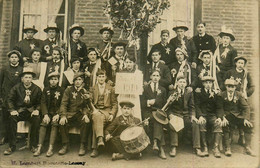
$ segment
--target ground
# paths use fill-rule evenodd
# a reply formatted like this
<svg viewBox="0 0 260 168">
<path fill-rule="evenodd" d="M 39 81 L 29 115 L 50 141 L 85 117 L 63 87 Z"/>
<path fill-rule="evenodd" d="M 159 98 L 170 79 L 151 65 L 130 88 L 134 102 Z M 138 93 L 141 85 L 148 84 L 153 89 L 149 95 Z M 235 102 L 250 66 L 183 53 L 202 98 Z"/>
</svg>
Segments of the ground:
<svg viewBox="0 0 260 168">
<path fill-rule="evenodd" d="M 89 149 L 86 155 L 81 157 L 77 155 L 79 145 L 75 142 L 71 144 L 71 149 L 67 154 L 63 156 L 59 156 L 57 153 L 61 145 L 58 143 L 54 151 L 55 153 L 52 157 L 48 158 L 45 156 L 47 148 L 47 145 L 44 149 L 43 153 L 38 157 L 33 157 L 32 153 L 27 149 L 22 151 L 18 151 L 18 150 L 9 156 L 4 156 L 3 152 L 9 145 L 4 145 L 0 146 L 0 167 L 6 168 L 11 167 L 39 167 L 37 166 L 46 167 L 68 167 L 72 168 L 83 167 L 97 168 L 95 167 L 110 168 L 120 168 L 124 167 L 126 168 L 130 167 L 139 168 L 153 168 L 187 167 L 211 167 L 209 168 L 218 167 L 258 167 L 259 165 L 259 155 L 256 157 L 252 157 L 245 154 L 242 146 L 239 146 L 235 141 L 232 145 L 232 150 L 233 154 L 232 157 L 227 157 L 222 153 L 222 158 L 215 158 L 210 150 L 210 156 L 205 158 L 199 157 L 193 154 L 190 146 L 185 145 L 180 146 L 177 150 L 177 156 L 173 158 L 168 155 L 169 148 L 166 150 L 167 154 L 167 159 L 163 160 L 156 156 L 158 155 L 152 151 L 150 147 L 145 150 L 141 159 L 137 160 L 133 160 L 125 161 L 127 160 L 111 161 L 111 151 L 106 151 L 97 158 L 91 158 L 89 155 L 91 151 Z M 79 165 L 72 165 L 72 162 L 85 162 L 85 166 Z M 16 147 L 21 147 L 24 142 L 19 142 Z"/>
</svg>

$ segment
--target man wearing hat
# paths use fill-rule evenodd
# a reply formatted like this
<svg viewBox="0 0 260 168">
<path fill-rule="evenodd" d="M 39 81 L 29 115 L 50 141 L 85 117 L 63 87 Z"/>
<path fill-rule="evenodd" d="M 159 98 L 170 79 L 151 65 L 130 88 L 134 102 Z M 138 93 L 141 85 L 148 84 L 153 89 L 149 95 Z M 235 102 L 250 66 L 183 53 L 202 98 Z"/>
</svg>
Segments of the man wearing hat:
<svg viewBox="0 0 260 168">
<path fill-rule="evenodd" d="M 41 99 L 41 110 L 43 117 L 41 124 L 40 123 L 39 138 L 38 147 L 36 151 L 33 155 L 35 156 L 39 156 L 41 154 L 46 133 L 47 127 L 47 126 L 51 126 L 50 139 L 48 151 L 47 150 L 46 156 L 49 157 L 53 155 L 53 145 L 54 145 L 57 134 L 58 129 L 59 113 L 61 101 L 63 94 L 64 90 L 58 85 L 59 81 L 60 74 L 57 72 L 53 72 L 48 75 L 49 85 L 49 86 L 44 88 Z"/>
<path fill-rule="evenodd" d="M 97 45 L 97 49 L 101 50 L 100 51 L 101 56 L 102 60 L 107 61 L 107 59 L 109 59 L 111 55 L 114 55 L 112 48 L 113 44 L 112 41 L 112 37 L 114 33 L 113 29 L 114 28 L 109 25 L 103 25 L 103 26 L 99 31 L 100 35 L 101 33 L 101 38 L 102 38 L 100 42 Z"/>
<path fill-rule="evenodd" d="M 161 53 L 160 50 L 156 49 L 152 51 L 151 56 L 152 61 L 151 63 L 146 65 L 144 75 L 144 79 L 146 84 L 148 84 L 150 80 L 150 75 L 153 70 L 159 70 L 160 74 L 160 82 L 159 80 L 160 85 L 166 89 L 167 89 L 171 82 L 171 76 L 170 71 L 167 65 L 166 65 L 161 62 L 160 61 L 161 57 Z"/>
<path fill-rule="evenodd" d="M 196 47 L 192 39 L 189 39 L 186 35 L 185 37 L 185 33 L 188 29 L 188 27 L 186 26 L 177 26 L 173 28 L 173 29 L 177 35 L 177 36 L 171 39 L 169 44 L 172 46 L 174 51 L 178 48 L 178 47 L 186 50 L 188 55 L 188 61 L 191 63 L 193 63 L 192 66 L 192 68 L 196 68 L 196 65 L 194 63 L 196 60 L 198 56 L 198 51 L 197 53 Z"/>
<path fill-rule="evenodd" d="M 34 153 L 37 145 L 37 134 L 39 129 L 40 123 L 40 107 L 41 95 L 42 93 L 40 88 L 32 82 L 33 78 L 36 74 L 29 68 L 24 68 L 22 73 L 20 74 L 21 80 L 22 82 L 14 86 L 11 90 L 8 96 L 7 101 L 8 105 L 8 109 L 10 113 L 10 119 L 9 142 L 9 148 L 3 152 L 5 155 L 9 155 L 13 153 L 15 151 L 16 147 L 17 122 L 22 121 L 29 121 L 31 125 L 30 134 L 30 148 Z"/>
<path fill-rule="evenodd" d="M 199 126 L 196 121 L 197 121 L 195 110 L 193 92 L 188 92 L 186 88 L 187 84 L 186 77 L 182 76 L 178 76 L 177 79 L 177 85 L 176 89 L 170 91 L 168 100 L 171 102 L 168 108 L 167 112 L 171 123 L 171 120 L 174 120 L 174 118 L 182 118 L 184 124 L 182 140 L 184 142 L 189 143 L 188 141 L 192 139 L 192 144 L 196 154 L 199 156 L 203 156 L 203 155 L 200 149 L 200 141 Z M 171 148 L 170 153 L 169 153 L 171 157 L 175 157 L 176 155 L 176 151 L 178 144 L 178 138 L 179 132 L 176 131 L 174 127 L 173 126 L 170 130 L 170 142 Z M 192 132 L 192 134 L 189 133 Z"/>
<path fill-rule="evenodd" d="M 54 47 L 64 47 L 65 43 L 60 40 L 60 29 L 55 25 L 57 24 L 51 24 L 47 26 L 48 27 L 44 29 L 44 32 L 47 33 L 47 37 L 42 43 L 42 61 L 51 61 L 52 59 L 52 51 Z"/>
<path fill-rule="evenodd" d="M 68 130 L 69 132 L 69 127 L 74 126 L 80 128 L 80 147 L 78 155 L 81 156 L 85 155 L 85 145 L 87 138 L 87 134 L 89 129 L 90 123 L 90 112 L 88 106 L 89 102 L 89 92 L 83 87 L 84 85 L 84 74 L 83 72 L 79 72 L 74 75 L 73 80 L 73 86 L 69 86 L 64 92 L 62 99 L 60 108 L 59 112 L 60 120 L 59 122 L 60 126 L 60 131 L 62 139 L 62 143 L 63 145 L 59 152 L 60 155 L 65 155 L 69 148 L 69 137 Z"/>
<path fill-rule="evenodd" d="M 75 57 L 79 57 L 81 62 L 83 60 L 87 54 L 87 47 L 85 43 L 80 40 L 80 37 L 84 35 L 84 29 L 80 26 L 77 24 L 73 24 L 69 29 L 70 41 L 68 59 L 68 64 L 72 58 Z"/>
<path fill-rule="evenodd" d="M 156 120 L 153 114 L 153 111 L 157 109 L 161 109 L 164 105 L 166 102 L 166 90 L 165 88 L 161 86 L 159 82 L 161 77 L 160 72 L 158 69 L 154 69 L 156 70 L 152 70 L 150 74 L 150 78 L 151 82 L 148 84 L 144 86 L 144 90 L 142 95 L 141 98 L 141 106 L 142 118 L 143 120 L 149 117 L 150 117 L 149 127 L 146 129 L 147 135 L 148 133 L 149 138 L 153 140 L 153 150 L 158 151 L 159 157 L 166 160 L 166 156 L 164 150 L 165 142 L 163 128 L 163 123 L 164 125 L 167 119 L 167 114 L 164 118 L 157 120 Z M 159 114 L 156 113 L 156 115 L 163 117 L 164 111 Z"/>
<path fill-rule="evenodd" d="M 169 90 L 175 89 L 177 84 L 177 77 L 180 76 L 184 76 L 186 79 L 188 92 L 192 92 L 195 89 L 197 81 L 196 71 L 193 69 L 187 59 L 188 59 L 188 55 L 184 48 L 176 48 L 175 53 L 177 60 L 177 62 L 175 62 L 169 65 L 171 76 L 172 81 L 170 85 L 169 86 Z"/>
<path fill-rule="evenodd" d="M 227 26 L 222 26 L 221 31 L 219 34 L 220 37 L 222 42 L 223 43 L 219 44 L 214 54 L 216 58 L 218 67 L 220 71 L 219 74 L 220 83 L 224 83 L 225 79 L 225 73 L 229 70 L 233 68 L 235 64 L 234 63 L 234 59 L 237 55 L 237 50 L 231 45 L 231 41 L 234 41 L 235 39 L 232 29 L 228 28 L 225 27 Z M 220 88 L 223 89 L 225 89 L 225 87 Z"/>
<path fill-rule="evenodd" d="M 215 91 L 213 87 L 214 78 L 210 76 L 204 76 L 201 80 L 203 85 L 200 92 L 195 92 L 194 98 L 195 102 L 196 116 L 199 119 L 195 119 L 195 120 L 200 127 L 200 131 L 201 141 L 204 149 L 203 154 L 205 156 L 209 156 L 207 141 L 207 128 L 211 128 L 214 134 L 214 138 L 213 151 L 214 156 L 218 158 L 221 157 L 219 149 L 219 144 L 222 137 L 222 130 L 221 123 L 223 115 L 223 111 L 221 105 L 221 98 Z"/>
<path fill-rule="evenodd" d="M 118 104 L 114 88 L 110 85 L 106 83 L 106 71 L 104 70 L 99 69 L 96 74 L 97 78 L 97 83 L 94 87 L 90 88 L 90 90 L 92 97 L 92 102 L 95 108 L 93 111 L 92 116 L 92 122 L 93 134 L 92 145 L 93 151 L 89 156 L 94 157 L 98 156 L 98 148 L 104 146 L 104 129 L 107 125 L 108 124 L 112 122 L 116 115 L 118 110 Z"/>
<path fill-rule="evenodd" d="M 206 33 L 206 23 L 201 21 L 198 21 L 196 25 L 197 26 L 197 30 L 198 34 L 194 36 L 193 37 L 192 39 L 196 47 L 197 51 L 198 55 L 199 54 L 204 50 L 208 50 L 214 53 L 216 48 L 216 43 L 214 37 Z M 201 61 L 196 58 L 196 64 L 201 64 Z"/>
<path fill-rule="evenodd" d="M 228 71 L 227 72 L 224 79 L 228 79 L 232 77 L 236 80 L 237 84 L 236 91 L 237 91 L 241 92 L 243 97 L 246 99 L 251 96 L 254 92 L 255 88 L 255 86 L 253 83 L 252 77 L 245 67 L 247 62 L 247 60 L 245 57 L 241 56 L 234 57 L 235 67 Z M 239 131 L 240 135 L 238 141 L 238 142 L 240 145 L 244 145 L 245 144 L 245 140 L 244 133 L 242 128 L 239 128 Z"/>
<path fill-rule="evenodd" d="M 240 128 L 242 128 L 245 134 L 245 152 L 249 155 L 255 156 L 255 155 L 250 146 L 251 146 L 251 137 L 253 125 L 250 121 L 250 108 L 247 102 L 240 92 L 236 91 L 237 82 L 236 81 L 232 76 L 230 79 L 226 79 L 225 81 L 226 91 L 221 92 L 222 102 L 222 109 L 224 113 L 222 124 L 224 134 L 225 154 L 227 156 L 231 156 L 232 154 L 231 149 L 230 128 L 231 124 L 232 126 L 236 125 Z"/>
<path fill-rule="evenodd" d="M 0 72 L 0 100 L 2 108 L 2 112 L 3 120 L 1 128 L 4 128 L 4 134 L 2 138 L 1 136 L 0 144 L 2 144 L 8 142 L 9 121 L 9 118 L 10 114 L 8 110 L 7 98 L 12 87 L 16 85 L 16 84 L 20 82 L 20 77 L 19 77 L 23 70 L 23 68 L 20 63 L 21 59 L 21 54 L 20 52 L 16 50 L 11 50 L 13 51 L 9 51 L 7 54 L 9 60 L 9 64 L 8 65 L 3 67 Z"/>
<path fill-rule="evenodd" d="M 169 36 L 170 34 L 168 30 L 162 30 L 161 33 L 161 41 L 158 43 L 154 45 L 153 45 L 147 58 L 150 63 L 152 63 L 152 54 L 154 50 L 159 50 L 161 54 L 161 61 L 162 61 L 167 65 L 168 65 L 172 63 L 177 61 L 175 55 L 174 50 L 170 44 L 168 42 Z"/>
<path fill-rule="evenodd" d="M 131 126 L 139 124 L 141 122 L 140 119 L 137 118 L 133 116 L 133 108 L 135 105 L 131 102 L 127 101 L 123 101 L 119 103 L 119 104 L 121 108 L 122 114 L 114 119 L 112 123 L 108 125 L 108 126 L 105 130 L 105 140 L 107 141 L 111 140 L 110 141 L 116 149 L 116 153 L 113 153 L 112 156 L 112 160 L 116 160 L 125 158 L 126 159 L 130 159 L 134 157 L 140 157 L 141 155 L 141 153 L 133 154 L 127 153 L 122 145 L 120 138 L 121 133 L 127 128 Z"/>
<path fill-rule="evenodd" d="M 19 51 L 21 53 L 21 57 L 23 62 L 27 62 L 29 58 L 30 60 L 30 51 L 36 47 L 41 47 L 41 45 L 42 41 L 38 39 L 35 39 L 34 36 L 38 31 L 39 30 L 36 30 L 34 26 L 31 27 L 26 27 L 23 29 L 23 33 L 27 36 L 22 40 L 20 41 L 15 45 L 14 49 Z"/>
</svg>

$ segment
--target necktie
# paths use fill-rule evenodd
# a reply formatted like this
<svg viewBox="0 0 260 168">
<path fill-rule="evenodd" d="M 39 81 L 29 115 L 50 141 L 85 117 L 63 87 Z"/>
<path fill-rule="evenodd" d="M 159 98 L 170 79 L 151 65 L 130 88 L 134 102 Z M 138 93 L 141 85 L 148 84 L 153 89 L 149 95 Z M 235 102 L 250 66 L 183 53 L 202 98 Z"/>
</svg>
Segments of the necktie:
<svg viewBox="0 0 260 168">
<path fill-rule="evenodd" d="M 154 82 L 154 94 L 157 95 L 156 84 Z"/>
<path fill-rule="evenodd" d="M 156 68 L 156 63 L 154 63 L 153 70 L 157 69 Z"/>
</svg>

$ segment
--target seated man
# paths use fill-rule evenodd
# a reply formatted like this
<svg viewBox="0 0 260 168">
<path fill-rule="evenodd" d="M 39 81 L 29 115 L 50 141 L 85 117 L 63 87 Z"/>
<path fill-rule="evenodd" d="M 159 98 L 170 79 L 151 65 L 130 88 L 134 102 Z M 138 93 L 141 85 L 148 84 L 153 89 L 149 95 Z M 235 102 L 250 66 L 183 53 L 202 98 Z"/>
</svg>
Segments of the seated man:
<svg viewBox="0 0 260 168">
<path fill-rule="evenodd" d="M 225 91 L 221 93 L 223 105 L 222 107 L 224 111 L 224 115 L 222 123 L 224 135 L 224 143 L 226 148 L 225 150 L 225 154 L 226 156 L 230 156 L 232 155 L 230 141 L 230 126 L 235 125 L 236 125 L 240 128 L 242 128 L 245 134 L 245 150 L 248 155 L 256 156 L 253 152 L 250 147 L 251 143 L 251 137 L 253 124 L 250 121 L 250 108 L 247 102 L 240 92 L 236 91 L 237 82 L 233 79 L 235 78 L 231 78 L 225 80 L 226 91 Z"/>
<path fill-rule="evenodd" d="M 35 77 L 35 73 L 33 72 L 31 68 L 24 68 L 22 73 L 20 74 L 22 83 L 19 83 L 12 88 L 9 95 L 7 100 L 8 106 L 8 108 L 10 112 L 10 121 L 9 144 L 9 148 L 3 152 L 5 155 L 9 155 L 16 150 L 16 146 L 17 124 L 20 121 L 29 121 L 31 125 L 30 138 L 30 147 L 33 153 L 35 151 L 37 144 L 37 134 L 39 129 L 40 123 L 40 117 L 39 113 L 40 109 L 41 89 L 36 85 L 32 82 L 33 77 Z"/>
<path fill-rule="evenodd" d="M 153 72 L 152 70 L 150 77 L 151 81 L 149 85 L 144 86 L 144 90 L 143 94 L 141 98 L 142 118 L 145 119 L 149 117 L 151 118 L 149 125 L 149 126 L 146 130 L 147 133 L 151 140 L 152 138 L 153 140 L 153 150 L 158 151 L 159 153 L 159 157 L 166 160 L 166 156 L 164 150 L 165 142 L 163 129 L 163 125 L 155 120 L 152 114 L 152 112 L 157 109 L 155 108 L 161 109 L 164 105 L 166 102 L 166 89 L 159 84 L 160 78 L 161 78 L 159 70 L 154 70 Z"/>
<path fill-rule="evenodd" d="M 92 122 L 93 132 L 92 146 L 93 150 L 89 156 L 94 157 L 98 156 L 98 147 L 104 146 L 104 129 L 106 125 L 110 122 L 112 122 L 117 113 L 118 108 L 117 99 L 113 87 L 105 82 L 107 78 L 105 70 L 101 70 L 99 69 L 96 74 L 97 78 L 97 83 L 94 87 L 90 89 L 92 96 L 93 101 L 94 109 L 92 117 L 93 123 Z"/>
<path fill-rule="evenodd" d="M 201 78 L 202 83 L 203 87 L 201 88 L 200 92 L 195 92 L 195 101 L 196 115 L 198 118 L 197 122 L 200 126 L 200 131 L 201 141 L 204 148 L 203 155 L 205 156 L 209 156 L 206 136 L 209 126 L 213 129 L 211 129 L 214 133 L 214 141 L 213 152 L 215 157 L 219 158 L 221 157 L 219 149 L 219 144 L 221 136 L 222 138 L 221 118 L 223 117 L 223 113 L 221 109 L 221 98 L 213 89 L 213 84 L 214 80 L 211 76 L 206 76 Z"/>
<path fill-rule="evenodd" d="M 187 82 L 185 77 L 183 76 L 178 76 L 177 79 L 177 85 L 176 89 L 173 90 L 169 92 L 169 99 L 171 99 L 171 103 L 168 107 L 168 111 L 167 112 L 169 116 L 170 122 L 170 124 L 172 119 L 174 123 L 176 118 L 177 119 L 183 119 L 184 126 L 183 133 L 183 140 L 187 140 L 192 138 L 193 144 L 193 148 L 195 149 L 195 153 L 199 156 L 203 156 L 201 151 L 200 148 L 200 141 L 199 126 L 196 122 L 197 120 L 195 114 L 194 100 L 193 96 L 193 92 L 188 92 L 187 88 L 184 88 L 187 86 Z M 175 157 L 176 155 L 176 149 L 178 145 L 178 133 L 180 133 L 176 131 L 174 127 L 170 129 L 170 142 L 171 148 L 170 153 L 169 153 L 171 157 Z M 192 132 L 192 137 L 189 133 L 190 129 Z"/>
<path fill-rule="evenodd" d="M 43 93 L 41 99 L 41 105 L 42 115 L 44 116 L 40 126 L 39 137 L 39 141 L 37 150 L 34 154 L 34 156 L 38 156 L 40 155 L 42 151 L 42 147 L 44 142 L 47 129 L 47 126 L 51 126 L 50 137 L 50 141 L 49 148 L 46 154 L 47 158 L 53 155 L 53 145 L 54 145 L 57 134 L 58 129 L 59 113 L 60 105 L 64 90 L 59 86 L 58 87 L 60 73 L 56 72 L 53 72 L 48 75 L 49 82 L 49 86 L 45 88 L 44 87 Z"/>
<path fill-rule="evenodd" d="M 140 119 L 137 118 L 133 116 L 133 107 L 135 106 L 133 103 L 126 101 L 119 103 L 120 107 L 121 107 L 122 115 L 119 116 L 115 118 L 115 119 L 105 130 L 105 137 L 106 141 L 112 140 L 111 141 L 112 143 L 116 149 L 118 153 L 113 153 L 112 158 L 112 160 L 116 160 L 126 158 L 124 159 L 129 159 L 133 157 L 141 157 L 141 153 L 135 154 L 130 154 L 126 152 L 120 140 L 120 136 L 123 131 L 130 126 L 136 125 L 140 123 L 141 122 Z M 147 123 L 148 122 L 144 123 L 147 124 Z"/>
<path fill-rule="evenodd" d="M 68 86 L 63 95 L 59 114 L 61 118 L 59 123 L 60 125 L 60 131 L 63 145 L 61 150 L 59 152 L 60 156 L 66 153 L 68 149 L 69 141 L 69 127 L 74 126 L 79 127 L 80 129 L 80 143 L 79 156 L 81 156 L 85 155 L 85 144 L 87 137 L 87 131 L 90 125 L 89 114 L 90 116 L 89 111 L 87 106 L 88 102 L 88 98 L 86 89 L 83 88 L 84 84 L 84 74 L 83 72 L 79 72 L 74 75 L 73 82 L 73 86 Z"/>
</svg>

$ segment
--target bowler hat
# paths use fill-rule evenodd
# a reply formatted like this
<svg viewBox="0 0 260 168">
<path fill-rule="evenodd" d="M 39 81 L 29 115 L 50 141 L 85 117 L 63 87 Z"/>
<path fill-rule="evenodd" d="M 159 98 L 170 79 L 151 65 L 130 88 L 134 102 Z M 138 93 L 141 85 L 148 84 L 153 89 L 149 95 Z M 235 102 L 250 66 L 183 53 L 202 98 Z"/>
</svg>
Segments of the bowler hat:
<svg viewBox="0 0 260 168">
<path fill-rule="evenodd" d="M 109 25 L 106 24 L 104 25 L 103 26 L 99 31 L 100 35 L 101 34 L 105 31 L 109 31 L 112 36 L 114 34 L 113 27 L 112 27 Z"/>
<path fill-rule="evenodd" d="M 30 30 L 34 31 L 34 35 L 35 34 L 39 31 L 37 29 L 36 31 L 34 24 L 32 27 L 28 26 L 29 27 L 24 27 L 23 29 L 23 33 L 25 33 Z"/>
<path fill-rule="evenodd" d="M 73 24 L 69 29 L 70 36 L 72 34 L 74 30 L 79 30 L 81 34 L 82 37 L 84 34 L 84 29 L 80 26 L 78 25 L 80 24 Z"/>
<path fill-rule="evenodd" d="M 155 120 L 160 123 L 164 125 L 168 124 L 168 120 L 167 115 L 163 110 L 157 109 L 157 110 L 152 112 L 152 114 Z"/>
<path fill-rule="evenodd" d="M 132 102 L 128 101 L 123 101 L 118 104 L 122 107 L 126 106 L 131 108 L 135 106 Z"/>
<path fill-rule="evenodd" d="M 174 29 L 172 30 L 177 31 L 177 29 L 183 29 L 185 31 L 189 30 L 187 29 L 189 28 L 185 25 L 176 25 L 176 26 L 172 28 Z"/>
<path fill-rule="evenodd" d="M 20 75 L 20 77 L 22 77 L 26 74 L 31 74 L 33 78 L 37 75 L 34 73 L 32 68 L 28 67 L 24 67 L 23 70 L 23 71 Z"/>
</svg>

